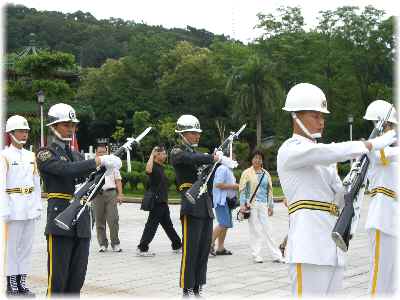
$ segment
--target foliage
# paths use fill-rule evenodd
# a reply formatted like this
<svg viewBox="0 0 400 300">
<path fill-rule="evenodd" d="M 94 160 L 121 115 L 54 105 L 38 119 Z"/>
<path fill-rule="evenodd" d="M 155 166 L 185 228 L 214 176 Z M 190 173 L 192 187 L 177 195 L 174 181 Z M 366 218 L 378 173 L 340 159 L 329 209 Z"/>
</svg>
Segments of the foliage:
<svg viewBox="0 0 400 300">
<path fill-rule="evenodd" d="M 58 52 L 39 51 L 36 55 L 28 55 L 21 58 L 15 62 L 15 67 L 16 71 L 22 74 L 29 74 L 33 79 L 40 78 L 48 78 L 54 76 L 54 72 L 61 68 L 66 69 L 70 69 L 74 67 L 75 59 L 73 55 L 68 53 Z"/>
<path fill-rule="evenodd" d="M 125 131 L 124 127 L 121 126 L 123 122 L 121 121 L 123 120 L 117 120 L 117 125 L 114 132 L 111 136 L 116 142 L 120 142 L 124 136 L 125 135 Z"/>
<path fill-rule="evenodd" d="M 161 142 L 169 148 L 175 143 L 175 121 L 182 114 L 192 114 L 199 118 L 203 131 L 199 145 L 208 151 L 216 147 L 227 133 L 247 122 L 247 127 L 240 137 L 237 152 L 241 167 L 246 167 L 248 153 L 265 137 L 274 136 L 275 146 L 266 150 L 269 170 L 274 169 L 275 156 L 280 144 L 291 134 L 291 117 L 282 108 L 286 93 L 295 83 L 308 82 L 321 87 L 327 97 L 330 114 L 326 119 L 324 142 L 348 140 L 347 115 L 354 115 L 353 138 L 368 137 L 371 128 L 362 118 L 367 105 L 375 99 L 384 99 L 393 102 L 393 65 L 397 53 L 394 35 L 394 17 L 388 17 L 381 11 L 369 6 L 362 9 L 350 6 L 320 12 L 318 25 L 311 28 L 305 24 L 300 7 L 282 7 L 269 14 L 258 13 L 258 28 L 264 31 L 255 42 L 246 44 L 193 27 L 168 29 L 114 18 L 98 20 L 88 13 L 79 11 L 68 14 L 35 10 L 23 6 L 8 4 L 6 8 L 8 62 L 15 62 L 18 54 L 26 45 L 27 38 L 31 32 L 36 33 L 36 46 L 53 51 L 42 51 L 39 56 L 28 56 L 27 61 L 16 63 L 16 69 L 8 68 L 7 99 L 10 109 L 25 102 L 30 114 L 35 114 L 36 94 L 41 88 L 46 94 L 45 110 L 54 102 L 62 101 L 72 104 L 77 110 L 80 123 L 78 138 L 84 150 L 98 138 L 117 134 L 120 140 L 136 135 L 149 125 L 155 128 L 144 140 L 134 159 L 144 162 L 153 146 Z M 142 186 L 137 174 L 130 179 L 132 186 Z M 72 54 L 80 68 L 71 60 Z"/>
<path fill-rule="evenodd" d="M 261 143 L 262 117 L 267 109 L 272 112 L 281 104 L 283 96 L 283 92 L 278 82 L 273 75 L 275 71 L 274 65 L 269 61 L 255 54 L 253 54 L 248 59 L 246 63 L 236 68 L 227 83 L 227 88 L 228 92 L 232 92 L 233 96 L 236 100 L 236 115 L 243 115 L 243 111 L 251 120 L 255 114 L 256 128 L 256 143 L 258 147 Z"/>
</svg>

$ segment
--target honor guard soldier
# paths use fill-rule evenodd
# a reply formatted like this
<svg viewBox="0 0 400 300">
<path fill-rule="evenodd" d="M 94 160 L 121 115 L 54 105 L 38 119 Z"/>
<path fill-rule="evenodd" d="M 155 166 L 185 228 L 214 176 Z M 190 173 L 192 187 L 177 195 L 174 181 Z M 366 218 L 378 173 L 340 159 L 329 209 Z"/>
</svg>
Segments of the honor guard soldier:
<svg viewBox="0 0 400 300">
<path fill-rule="evenodd" d="M 213 205 L 208 193 L 198 200 L 193 204 L 186 198 L 185 193 L 198 178 L 198 169 L 203 165 L 211 164 L 218 159 L 218 155 L 203 154 L 195 151 L 199 141 L 201 132 L 200 124 L 197 118 L 191 115 L 182 115 L 177 121 L 175 133 L 178 133 L 181 139 L 179 144 L 174 146 L 171 152 L 171 162 L 175 171 L 177 188 L 181 195 L 181 208 L 180 215 L 182 226 L 182 255 L 180 275 L 180 286 L 183 290 L 183 296 L 200 295 L 202 287 L 206 282 L 206 275 L 208 258 L 211 244 L 213 225 Z"/>
<path fill-rule="evenodd" d="M 40 180 L 36 164 L 35 154 L 23 148 L 28 138 L 29 126 L 27 121 L 23 116 L 14 115 L 7 120 L 6 125 L 6 133 L 11 137 L 11 142 L 10 146 L 0 152 L 0 216 L 6 223 L 6 257 L 7 295 L 12 296 L 26 296 L 30 297 L 35 296 L 26 286 L 27 275 L 30 271 L 33 241 L 35 225 L 35 221 L 40 218 L 42 208 Z"/>
<path fill-rule="evenodd" d="M 89 207 L 87 207 L 73 228 L 67 231 L 56 226 L 54 220 L 63 210 L 67 208 L 74 193 L 76 185 L 83 182 L 84 178 L 101 166 L 111 169 L 121 164 L 120 159 L 113 155 L 108 155 L 85 161 L 79 152 L 71 151 L 69 144 L 76 129 L 76 125 L 79 121 L 76 117 L 75 110 L 69 105 L 62 103 L 58 103 L 49 108 L 48 115 L 48 126 L 53 136 L 52 142 L 46 147 L 39 150 L 37 154 L 37 162 L 44 183 L 48 198 L 47 215 L 47 221 L 45 232 L 47 241 L 48 263 L 48 285 L 47 296 L 66 294 L 79 296 L 80 291 L 84 283 L 88 261 L 91 228 Z"/>
<path fill-rule="evenodd" d="M 366 221 L 366 228 L 369 234 L 370 240 L 370 280 L 369 293 L 372 295 L 391 296 L 395 294 L 397 289 L 397 258 L 398 254 L 396 250 L 398 229 L 397 224 L 398 216 L 398 176 L 399 164 L 398 160 L 400 152 L 398 146 L 391 146 L 380 150 L 371 152 L 369 156 L 370 162 L 370 166 L 368 172 L 370 195 L 371 195 L 368 213 Z M 384 126 L 384 133 L 394 128 L 397 124 L 397 117 L 395 108 L 388 102 L 381 100 L 375 100 L 368 107 L 365 114 L 364 119 L 372 121 L 376 124 L 379 120 L 385 120 L 390 110 L 390 114 L 387 122 Z"/>
<path fill-rule="evenodd" d="M 339 207 L 344 206 L 344 201 L 338 201 L 344 190 L 334 163 L 355 158 L 372 150 L 379 150 L 392 143 L 396 134 L 392 131 L 375 139 L 363 142 L 359 141 L 325 144 L 316 142 L 316 138 L 321 138 L 325 123 L 323 115 L 329 113 L 325 96 L 321 89 L 314 85 L 306 83 L 300 83 L 291 88 L 287 95 L 286 101 L 283 110 L 290 112 L 293 119 L 293 136 L 284 142 L 278 150 L 277 161 L 277 170 L 284 194 L 288 201 L 289 227 L 286 259 L 289 264 L 292 294 L 297 296 L 306 295 L 330 295 L 342 288 L 344 267 L 344 253 L 337 247 L 331 237 L 331 233 L 339 213 Z"/>
</svg>

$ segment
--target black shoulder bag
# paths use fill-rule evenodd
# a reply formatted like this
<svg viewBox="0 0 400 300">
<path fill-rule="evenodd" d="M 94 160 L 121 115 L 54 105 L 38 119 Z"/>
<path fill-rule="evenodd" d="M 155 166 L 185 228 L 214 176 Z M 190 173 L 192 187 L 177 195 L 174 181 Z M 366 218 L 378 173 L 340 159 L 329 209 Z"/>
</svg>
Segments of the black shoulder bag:
<svg viewBox="0 0 400 300">
<path fill-rule="evenodd" d="M 143 197 L 141 206 L 141 210 L 147 211 L 151 211 L 154 207 L 159 198 L 158 191 L 159 191 L 162 184 L 162 178 L 156 191 L 154 191 L 150 188 L 146 191 L 145 192 Z"/>
</svg>

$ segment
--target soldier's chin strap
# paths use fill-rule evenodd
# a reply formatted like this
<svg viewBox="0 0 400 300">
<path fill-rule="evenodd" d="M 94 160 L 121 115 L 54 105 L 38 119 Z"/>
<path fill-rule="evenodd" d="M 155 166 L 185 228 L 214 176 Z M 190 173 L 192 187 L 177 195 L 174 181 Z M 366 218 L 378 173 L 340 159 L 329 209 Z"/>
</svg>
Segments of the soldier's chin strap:
<svg viewBox="0 0 400 300">
<path fill-rule="evenodd" d="M 65 142 L 69 142 L 72 141 L 72 137 L 68 138 L 63 138 L 56 129 L 52 126 L 50 126 L 50 128 L 54 135 L 60 140 Z"/>
<path fill-rule="evenodd" d="M 25 145 L 26 143 L 26 141 L 21 141 L 16 138 L 13 133 L 9 132 L 9 134 L 11 138 L 16 144 L 21 145 Z"/>
<path fill-rule="evenodd" d="M 295 112 L 291 112 L 291 115 L 293 119 L 294 119 L 297 124 L 306 135 L 313 140 L 315 140 L 322 137 L 320 132 L 311 134 L 307 128 L 304 125 L 301 121 L 297 116 Z"/>
<path fill-rule="evenodd" d="M 183 141 L 186 145 L 192 148 L 194 148 L 198 147 L 198 144 L 190 144 L 188 140 L 184 137 L 182 133 L 179 133 L 179 134 Z"/>
</svg>

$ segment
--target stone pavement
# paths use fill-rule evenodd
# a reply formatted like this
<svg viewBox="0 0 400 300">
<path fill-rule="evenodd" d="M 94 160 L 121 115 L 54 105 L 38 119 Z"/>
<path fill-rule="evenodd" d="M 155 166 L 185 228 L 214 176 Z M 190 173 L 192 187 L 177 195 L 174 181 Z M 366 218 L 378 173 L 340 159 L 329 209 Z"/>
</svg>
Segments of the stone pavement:
<svg viewBox="0 0 400 300">
<path fill-rule="evenodd" d="M 119 206 L 120 218 L 120 236 L 122 252 L 117 254 L 111 251 L 103 253 L 98 252 L 99 247 L 94 232 L 91 246 L 87 276 L 82 292 L 82 296 L 110 297 L 108 296 L 125 297 L 181 298 L 181 291 L 178 286 L 180 259 L 181 255 L 172 252 L 168 238 L 160 226 L 150 249 L 156 253 L 156 257 L 136 257 L 136 246 L 140 239 L 147 217 L 147 213 L 140 210 L 139 204 L 125 203 Z M 254 264 L 251 259 L 248 243 L 248 226 L 245 222 L 239 223 L 235 220 L 233 229 L 228 231 L 226 242 L 226 247 L 233 252 L 233 256 L 224 256 L 210 257 L 208 264 L 207 284 L 204 295 L 208 298 L 219 298 L 223 297 L 236 298 L 257 298 L 290 296 L 290 291 L 288 275 L 288 268 L 287 264 L 272 263 L 271 259 L 265 251 L 263 264 Z M 358 297 L 367 295 L 367 285 L 369 276 L 368 267 L 369 260 L 367 235 L 364 229 L 360 227 L 359 233 L 351 243 L 345 276 L 344 289 L 340 296 L 348 298 Z M 46 267 L 47 263 L 46 242 L 43 234 L 45 221 L 45 215 L 36 227 L 35 242 L 33 252 L 32 275 L 27 279 L 33 291 L 40 296 L 45 296 L 47 281 Z M 273 235 L 278 245 L 284 237 L 288 226 L 287 209 L 280 203 L 276 203 L 271 223 L 274 231 Z M 181 231 L 179 219 L 179 205 L 171 205 L 171 214 L 174 226 L 180 235 Z M 361 226 L 365 223 L 368 199 L 364 203 Z"/>
</svg>

